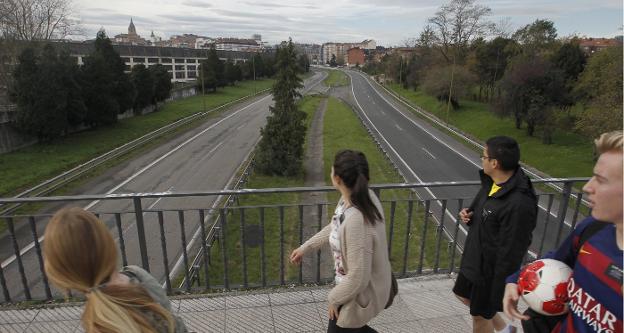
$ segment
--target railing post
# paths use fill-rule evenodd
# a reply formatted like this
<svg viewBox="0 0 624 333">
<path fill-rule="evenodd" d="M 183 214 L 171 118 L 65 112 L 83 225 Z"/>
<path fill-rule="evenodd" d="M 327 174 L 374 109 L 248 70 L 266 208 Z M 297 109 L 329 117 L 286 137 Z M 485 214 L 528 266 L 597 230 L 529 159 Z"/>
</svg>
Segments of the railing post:
<svg viewBox="0 0 624 333">
<path fill-rule="evenodd" d="M 407 261 L 409 244 L 409 240 L 411 232 L 412 215 L 413 211 L 413 201 L 411 200 L 409 201 L 408 202 L 408 210 L 407 223 L 405 236 L 405 240 L 403 258 L 403 265 L 401 275 L 403 277 L 405 277 L 407 270 Z"/>
<path fill-rule="evenodd" d="M 122 226 L 121 223 L 121 217 L 120 213 L 115 213 L 115 219 L 116 225 L 118 232 L 119 238 L 120 250 L 122 257 L 122 262 L 123 266 L 127 266 L 128 265 L 124 239 Z"/>
<path fill-rule="evenodd" d="M 36 227 L 36 222 L 34 217 L 30 215 L 29 221 L 34 242 L 41 273 L 47 300 L 52 300 L 51 290 L 48 281 L 47 276 L 45 273 L 44 265 L 44 261 L 42 255 L 41 249 L 38 238 Z"/>
<path fill-rule="evenodd" d="M 25 296 L 27 300 L 31 300 L 31 296 L 29 287 L 22 260 L 21 255 L 14 228 L 13 219 L 9 217 L 10 218 L 6 218 L 7 225 L 9 230 L 11 240 L 12 240 L 14 251 L 18 265 L 18 269 L 20 274 L 22 284 Z"/>
<path fill-rule="evenodd" d="M 554 245 L 555 247 L 559 245 L 561 234 L 562 229 L 565 222 L 565 217 L 566 215 L 570 197 L 572 190 L 573 183 L 569 181 L 564 182 L 564 187 L 561 196 L 557 218 L 558 218 L 559 226 L 556 237 L 556 240 Z"/>
<path fill-rule="evenodd" d="M 137 228 L 138 237 L 139 241 L 139 246 L 141 257 L 143 269 L 149 272 L 150 271 L 149 264 L 149 259 L 148 259 L 146 242 L 144 226 L 142 206 L 141 203 L 141 198 L 137 197 L 133 198 L 134 205 Z"/>
<path fill-rule="evenodd" d="M 169 267 L 167 251 L 164 223 L 163 213 L 162 211 L 158 211 L 157 215 L 159 227 L 161 238 L 161 247 L 163 255 L 163 261 L 165 272 L 165 284 L 168 295 L 172 293 L 172 288 L 170 279 L 169 274 L 170 274 Z"/>
</svg>

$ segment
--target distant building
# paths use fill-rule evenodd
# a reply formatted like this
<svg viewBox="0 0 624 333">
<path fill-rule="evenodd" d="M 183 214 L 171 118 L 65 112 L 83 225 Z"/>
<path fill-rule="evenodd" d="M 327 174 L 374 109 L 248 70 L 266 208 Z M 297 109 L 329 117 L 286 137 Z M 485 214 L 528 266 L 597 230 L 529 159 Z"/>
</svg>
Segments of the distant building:
<svg viewBox="0 0 624 333">
<path fill-rule="evenodd" d="M 213 38 L 205 37 L 199 37 L 195 39 L 195 44 L 194 48 L 197 49 L 209 49 L 215 46 L 215 41 Z"/>
<path fill-rule="evenodd" d="M 359 43 L 326 43 L 322 45 L 322 52 L 321 50 L 322 60 L 321 58 L 323 64 L 329 63 L 332 57 L 335 56 L 337 63 L 342 64 L 347 63 L 347 50 L 354 48 L 360 48 L 364 50 L 372 50 L 376 48 L 376 41 L 372 40 L 365 40 Z"/>
<path fill-rule="evenodd" d="M 129 25 L 127 34 L 119 34 L 115 36 L 112 41 L 113 43 L 121 45 L 149 45 L 150 42 L 141 37 L 137 34 L 135 26 L 133 22 L 132 17 Z"/>
<path fill-rule="evenodd" d="M 352 67 L 356 66 L 361 66 L 365 64 L 365 54 L 364 50 L 358 47 L 354 48 L 352 48 L 347 51 L 347 66 Z"/>
<path fill-rule="evenodd" d="M 613 38 L 614 39 L 602 38 L 587 38 L 579 40 L 579 46 L 586 54 L 590 55 L 594 53 L 602 50 L 609 47 L 618 46 L 622 46 L 622 42 L 621 39 Z"/>
<path fill-rule="evenodd" d="M 295 46 L 298 52 L 299 52 L 306 55 L 311 64 L 321 64 L 321 45 L 317 44 L 305 44 L 295 43 Z"/>
<path fill-rule="evenodd" d="M 216 50 L 231 51 L 254 52 L 260 52 L 262 49 L 262 43 L 255 39 L 224 38 L 217 38 L 214 43 Z M 255 35 L 259 38 L 261 35 Z"/>
</svg>

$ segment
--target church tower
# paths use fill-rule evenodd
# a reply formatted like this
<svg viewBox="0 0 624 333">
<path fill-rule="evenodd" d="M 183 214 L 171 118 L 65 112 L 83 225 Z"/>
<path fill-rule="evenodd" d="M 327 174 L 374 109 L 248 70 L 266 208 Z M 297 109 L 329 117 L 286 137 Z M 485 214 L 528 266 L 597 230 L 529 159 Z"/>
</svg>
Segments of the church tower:
<svg viewBox="0 0 624 333">
<path fill-rule="evenodd" d="M 136 35 L 137 33 L 136 34 L 136 29 L 132 19 L 131 17 L 131 21 L 130 24 L 128 28 L 128 34 L 131 35 Z"/>
</svg>

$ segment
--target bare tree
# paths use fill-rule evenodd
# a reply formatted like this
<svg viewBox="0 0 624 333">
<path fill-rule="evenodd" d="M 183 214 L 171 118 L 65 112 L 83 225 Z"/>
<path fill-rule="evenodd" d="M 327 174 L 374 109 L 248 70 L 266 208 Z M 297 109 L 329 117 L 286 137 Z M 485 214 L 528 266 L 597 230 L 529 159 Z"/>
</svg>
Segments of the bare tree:
<svg viewBox="0 0 624 333">
<path fill-rule="evenodd" d="M 436 45 L 445 59 L 450 63 L 453 62 L 455 57 L 461 58 L 470 43 L 476 38 L 486 36 L 492 29 L 492 23 L 484 19 L 492 12 L 490 8 L 482 5 L 476 4 L 474 0 L 451 0 L 451 2 L 442 6 L 428 21 L 434 32 Z"/>
<path fill-rule="evenodd" d="M 70 19 L 71 11 L 71 0 L 0 0 L 0 34 L 2 38 L 7 39 L 24 40 L 29 41 L 38 40 L 61 39 L 69 35 L 74 31 L 76 24 Z"/>
<path fill-rule="evenodd" d="M 505 39 L 510 38 L 510 37 L 513 33 L 513 25 L 511 22 L 511 18 L 509 17 L 505 17 L 500 19 L 497 23 L 493 25 L 492 34 L 493 36 L 505 38 Z"/>
</svg>

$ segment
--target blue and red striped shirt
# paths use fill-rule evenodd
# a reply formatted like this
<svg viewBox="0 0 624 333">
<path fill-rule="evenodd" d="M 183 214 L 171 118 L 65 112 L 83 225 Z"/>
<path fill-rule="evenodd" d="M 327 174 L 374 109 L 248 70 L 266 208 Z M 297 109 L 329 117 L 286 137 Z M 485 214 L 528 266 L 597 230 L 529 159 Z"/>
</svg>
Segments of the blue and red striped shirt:
<svg viewBox="0 0 624 333">
<path fill-rule="evenodd" d="M 569 310 L 567 317 L 554 328 L 553 333 L 587 333 L 591 332 L 610 333 L 623 333 L 623 295 L 622 291 L 623 261 L 623 252 L 617 245 L 615 225 L 610 224 L 598 231 L 585 242 L 579 250 L 579 243 L 581 234 L 595 219 L 590 217 L 582 221 L 556 251 L 549 253 L 544 257 L 561 261 L 573 268 L 573 275 L 568 286 Z M 507 282 L 515 282 L 512 275 Z M 514 278 L 517 282 L 517 274 Z"/>
</svg>

